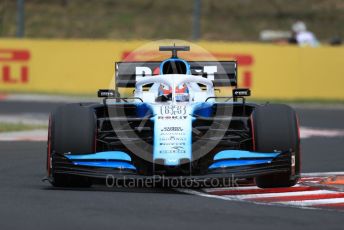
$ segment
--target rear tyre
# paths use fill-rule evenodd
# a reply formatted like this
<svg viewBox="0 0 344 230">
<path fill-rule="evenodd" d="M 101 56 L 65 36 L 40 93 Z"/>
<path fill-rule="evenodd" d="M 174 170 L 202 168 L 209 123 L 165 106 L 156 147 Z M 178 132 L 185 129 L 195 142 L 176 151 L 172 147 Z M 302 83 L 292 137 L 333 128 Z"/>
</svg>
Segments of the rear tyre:
<svg viewBox="0 0 344 230">
<path fill-rule="evenodd" d="M 52 185 L 58 187 L 87 187 L 92 185 L 90 178 L 80 176 L 65 174 L 55 173 L 54 168 L 55 162 L 50 160 L 55 153 L 61 154 L 69 152 L 75 154 L 86 154 L 95 152 L 96 117 L 92 107 L 84 106 L 77 104 L 68 104 L 58 108 L 58 109 L 51 114 L 50 119 L 48 142 L 48 162 L 47 164 L 49 177 Z"/>
<path fill-rule="evenodd" d="M 299 130 L 297 116 L 294 110 L 290 106 L 279 104 L 266 104 L 255 109 L 252 115 L 253 128 L 255 151 L 260 152 L 272 152 L 275 150 L 288 150 L 290 149 L 295 152 L 295 174 L 292 173 L 292 168 L 289 173 L 270 174 L 256 177 L 255 180 L 258 187 L 263 188 L 286 187 L 290 187 L 296 184 L 298 180 L 300 172 L 300 149 Z"/>
</svg>

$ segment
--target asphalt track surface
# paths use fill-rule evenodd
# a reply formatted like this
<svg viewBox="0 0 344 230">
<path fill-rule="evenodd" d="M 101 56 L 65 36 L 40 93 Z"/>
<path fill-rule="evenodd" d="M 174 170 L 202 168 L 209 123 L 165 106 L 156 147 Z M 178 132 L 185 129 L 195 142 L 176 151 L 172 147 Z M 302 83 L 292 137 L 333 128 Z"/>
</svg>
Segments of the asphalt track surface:
<svg viewBox="0 0 344 230">
<path fill-rule="evenodd" d="M 166 229 L 300 229 L 343 229 L 344 212 L 324 210 L 310 210 L 287 207 L 260 205 L 242 202 L 221 200 L 179 193 L 172 189 L 150 188 L 124 188 L 110 189 L 102 187 L 96 187 L 88 189 L 56 189 L 41 181 L 45 174 L 45 160 L 46 142 L 0 142 L 0 229 Z M 303 172 L 315 172 L 344 171 L 344 137 L 332 138 L 315 137 L 302 140 L 302 164 Z M 301 121 L 301 125 L 309 127 L 344 129 L 344 109 L 297 109 Z M 0 102 L 0 114 L 39 113 L 47 113 L 58 105 L 49 103 Z"/>
</svg>

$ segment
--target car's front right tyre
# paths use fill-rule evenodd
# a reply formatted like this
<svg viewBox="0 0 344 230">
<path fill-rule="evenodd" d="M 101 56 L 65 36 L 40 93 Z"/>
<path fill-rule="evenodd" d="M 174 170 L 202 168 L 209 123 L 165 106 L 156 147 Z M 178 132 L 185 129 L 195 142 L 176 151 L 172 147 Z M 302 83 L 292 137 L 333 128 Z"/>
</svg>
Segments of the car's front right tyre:
<svg viewBox="0 0 344 230">
<path fill-rule="evenodd" d="M 51 115 L 49 121 L 47 160 L 47 169 L 49 180 L 54 187 L 86 187 L 91 186 L 92 182 L 89 178 L 80 176 L 55 172 L 55 167 L 54 154 L 62 154 L 66 153 L 79 154 L 84 154 L 93 153 L 95 150 L 96 117 L 93 108 L 88 106 L 83 106 L 78 103 L 73 104 L 69 104 L 61 106 L 54 111 Z"/>
</svg>

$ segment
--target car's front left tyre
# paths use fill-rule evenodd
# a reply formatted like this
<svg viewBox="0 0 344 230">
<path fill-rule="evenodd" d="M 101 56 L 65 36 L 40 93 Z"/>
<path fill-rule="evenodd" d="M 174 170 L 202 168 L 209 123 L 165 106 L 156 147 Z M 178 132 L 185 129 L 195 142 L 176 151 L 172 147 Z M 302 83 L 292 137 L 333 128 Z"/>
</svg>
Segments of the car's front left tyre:
<svg viewBox="0 0 344 230">
<path fill-rule="evenodd" d="M 263 188 L 286 187 L 290 187 L 296 184 L 299 178 L 301 158 L 298 119 L 296 113 L 291 107 L 281 104 L 268 104 L 257 107 L 252 114 L 252 121 L 255 151 L 260 152 L 286 151 L 291 150 L 294 155 L 291 160 L 294 164 L 288 172 L 265 175 L 259 176 L 255 178 L 256 183 L 258 187 Z"/>
</svg>

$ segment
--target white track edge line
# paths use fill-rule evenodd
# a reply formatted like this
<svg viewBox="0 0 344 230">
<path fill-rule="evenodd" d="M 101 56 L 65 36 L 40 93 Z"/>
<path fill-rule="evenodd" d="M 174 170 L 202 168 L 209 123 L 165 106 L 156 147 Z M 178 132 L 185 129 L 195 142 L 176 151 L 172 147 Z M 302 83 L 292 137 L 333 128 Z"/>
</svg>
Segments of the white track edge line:
<svg viewBox="0 0 344 230">
<path fill-rule="evenodd" d="M 324 176 L 331 176 L 340 175 L 344 175 L 344 172 L 314 172 L 312 173 L 301 173 L 301 177 L 314 177 L 321 176 L 319 177 Z"/>
<path fill-rule="evenodd" d="M 329 190 L 314 190 L 312 191 L 297 191 L 293 192 L 277 193 L 267 193 L 257 194 L 237 195 L 225 195 L 226 197 L 229 196 L 235 197 L 241 199 L 253 199 L 258 198 L 256 199 L 263 198 L 275 198 L 284 197 L 303 196 L 314 195 L 333 194 L 337 194 L 342 192 L 333 191 Z M 304 199 L 307 200 L 307 198 Z"/>
<path fill-rule="evenodd" d="M 311 206 L 325 204 L 333 204 L 344 203 L 344 198 L 330 198 L 326 199 L 310 200 L 299 201 L 295 201 L 279 202 L 272 202 L 278 204 L 282 204 L 294 206 Z"/>
</svg>

